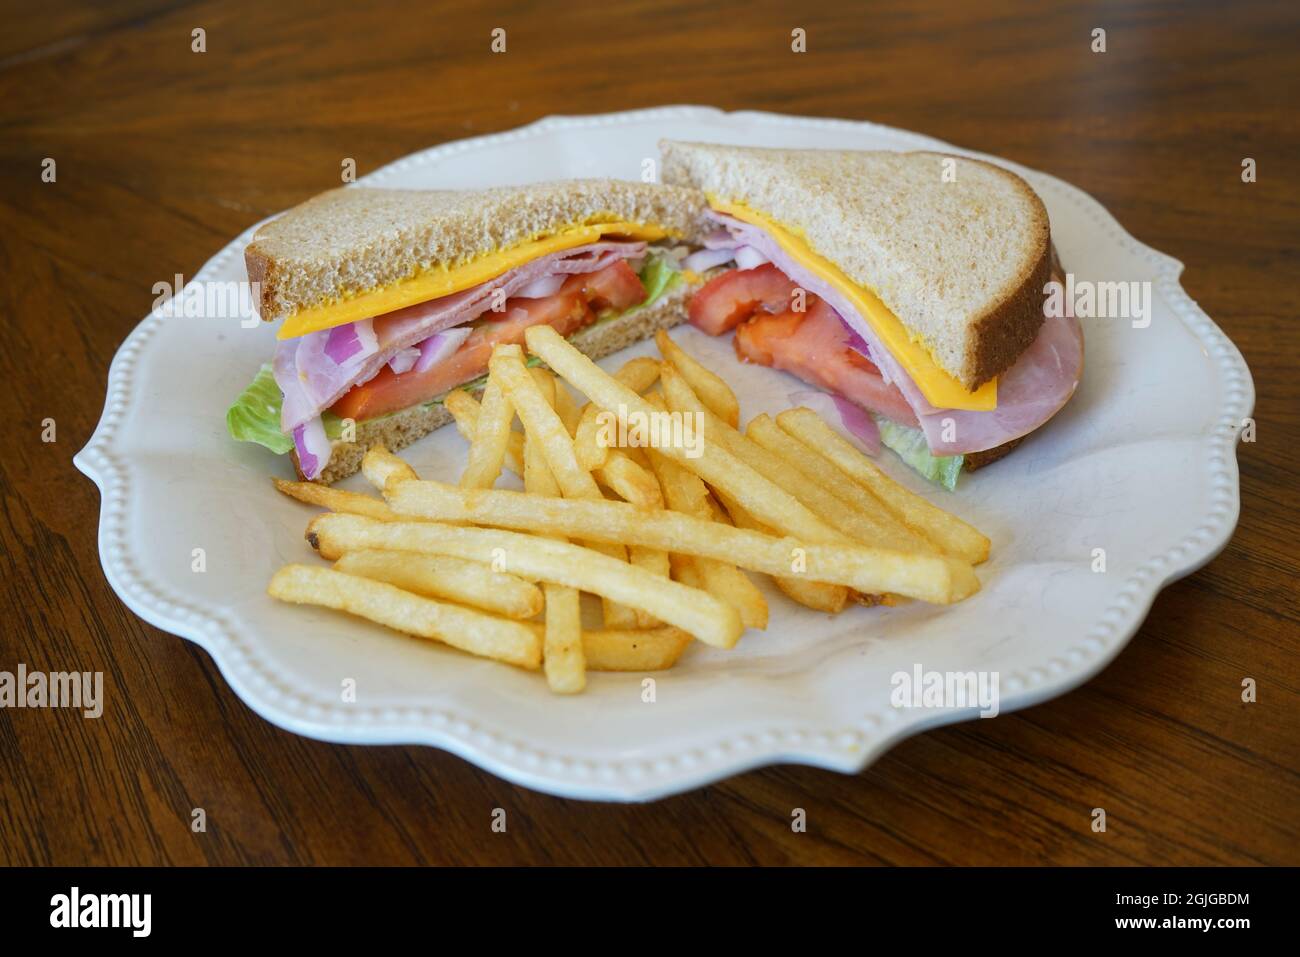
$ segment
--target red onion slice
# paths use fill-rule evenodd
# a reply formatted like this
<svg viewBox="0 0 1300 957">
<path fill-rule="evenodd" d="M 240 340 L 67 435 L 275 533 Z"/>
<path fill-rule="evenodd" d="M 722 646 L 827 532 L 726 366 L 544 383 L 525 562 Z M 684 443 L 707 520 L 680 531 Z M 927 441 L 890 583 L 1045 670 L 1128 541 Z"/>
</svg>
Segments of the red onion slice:
<svg viewBox="0 0 1300 957">
<path fill-rule="evenodd" d="M 399 375 L 408 371 L 414 366 L 421 356 L 420 347 L 412 346 L 399 351 L 389 360 L 388 365 L 394 373 Z"/>
<path fill-rule="evenodd" d="M 703 240 L 703 246 L 707 249 L 734 249 L 740 244 L 727 228 L 719 228 L 706 235 Z"/>
<path fill-rule="evenodd" d="M 735 259 L 738 269 L 743 270 L 753 269 L 770 261 L 764 253 L 752 246 L 740 246 L 735 251 Z"/>
<path fill-rule="evenodd" d="M 363 358 L 378 351 L 378 343 L 373 328 L 373 320 L 367 319 L 333 327 L 328 330 L 323 348 L 324 353 L 337 365 L 344 366 L 351 360 Z"/>
<path fill-rule="evenodd" d="M 682 268 L 695 272 L 703 272 L 731 261 L 735 258 L 735 250 L 728 248 L 721 248 L 717 249 L 702 249 L 682 259 Z"/>
<path fill-rule="evenodd" d="M 557 274 L 552 275 L 544 276 L 526 285 L 519 290 L 513 293 L 514 297 L 531 299 L 544 298 L 555 294 L 563 285 L 568 276 Z"/>
<path fill-rule="evenodd" d="M 322 417 L 318 416 L 292 429 L 292 435 L 298 455 L 299 467 L 306 478 L 315 479 L 320 475 L 328 464 L 332 454 L 332 446 L 325 432 Z"/>
<path fill-rule="evenodd" d="M 844 322 L 843 317 L 839 317 L 848 335 L 847 346 L 851 349 L 869 360 L 872 360 L 872 353 L 869 345 L 863 337 L 851 326 L 846 322 Z M 839 316 L 838 311 L 835 315 Z"/>
<path fill-rule="evenodd" d="M 414 372 L 422 373 L 455 353 L 472 331 L 469 327 L 463 326 L 449 329 L 431 336 L 419 343 L 420 355 L 414 366 Z"/>
</svg>

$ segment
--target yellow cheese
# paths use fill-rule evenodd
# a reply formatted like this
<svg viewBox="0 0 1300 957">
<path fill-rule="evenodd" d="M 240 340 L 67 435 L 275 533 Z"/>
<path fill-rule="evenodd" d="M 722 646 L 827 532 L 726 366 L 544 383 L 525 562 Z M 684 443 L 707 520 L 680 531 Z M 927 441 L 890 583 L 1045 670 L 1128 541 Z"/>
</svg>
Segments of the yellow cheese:
<svg viewBox="0 0 1300 957">
<path fill-rule="evenodd" d="M 617 235 L 647 241 L 664 238 L 669 233 L 658 226 L 619 221 L 577 225 L 548 236 L 529 240 L 507 249 L 492 252 L 466 263 L 451 267 L 439 266 L 382 288 L 367 291 L 332 302 L 301 310 L 286 320 L 278 334 L 278 339 L 289 339 L 352 322 L 384 314 L 405 307 L 456 293 L 479 285 L 542 256 L 595 242 L 607 235 Z"/>
<path fill-rule="evenodd" d="M 872 291 L 856 283 L 833 263 L 813 250 L 805 241 L 779 225 L 769 217 L 742 204 L 725 202 L 711 196 L 709 200 L 714 209 L 744 222 L 761 227 L 798 263 L 824 280 L 853 304 L 915 383 L 930 404 L 937 408 L 982 411 L 995 410 L 997 403 L 996 379 L 989 381 L 973 392 L 937 364 L 928 350 Z"/>
</svg>

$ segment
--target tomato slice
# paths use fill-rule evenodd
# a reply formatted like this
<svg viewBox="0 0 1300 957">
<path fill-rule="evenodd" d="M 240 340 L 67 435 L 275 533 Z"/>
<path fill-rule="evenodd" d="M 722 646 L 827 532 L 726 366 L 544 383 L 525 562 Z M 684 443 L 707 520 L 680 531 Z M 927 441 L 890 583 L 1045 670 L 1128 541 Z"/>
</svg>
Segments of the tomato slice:
<svg viewBox="0 0 1300 957">
<path fill-rule="evenodd" d="M 689 304 L 689 319 L 696 327 L 711 335 L 719 335 L 733 328 L 762 308 L 771 313 L 780 313 L 789 309 L 796 284 L 770 262 L 747 270 L 730 270 L 711 280 L 695 293 Z"/>
<path fill-rule="evenodd" d="M 422 372 L 412 370 L 396 375 L 388 365 L 375 377 L 349 390 L 330 410 L 338 416 L 363 421 L 407 408 L 420 402 L 429 400 L 480 376 L 486 371 L 493 347 L 499 344 L 522 344 L 526 328 L 541 324 L 551 325 L 563 336 L 567 337 L 594 320 L 595 316 L 581 295 L 562 292 L 539 299 L 510 299 L 502 313 L 486 313 L 488 319 L 477 326 L 452 356 Z"/>
<path fill-rule="evenodd" d="M 622 311 L 645 300 L 647 292 L 639 277 L 626 260 L 620 260 L 613 265 L 592 273 L 574 275 L 567 280 L 560 291 L 581 294 L 591 307 L 598 312 L 607 309 Z"/>
<path fill-rule="evenodd" d="M 737 327 L 733 341 L 733 347 L 740 361 L 771 367 L 775 365 L 777 354 L 783 352 L 786 347 L 784 341 L 795 335 L 808 314 L 788 311 L 783 313 L 755 316 Z"/>
<path fill-rule="evenodd" d="M 733 345 L 740 360 L 775 368 L 791 373 L 804 381 L 847 398 L 869 411 L 878 413 L 903 424 L 917 426 L 916 416 L 896 385 L 885 382 L 874 363 L 848 346 L 849 334 L 835 311 L 823 301 L 817 301 L 804 313 L 787 312 L 776 315 L 757 315 L 736 329 Z"/>
</svg>

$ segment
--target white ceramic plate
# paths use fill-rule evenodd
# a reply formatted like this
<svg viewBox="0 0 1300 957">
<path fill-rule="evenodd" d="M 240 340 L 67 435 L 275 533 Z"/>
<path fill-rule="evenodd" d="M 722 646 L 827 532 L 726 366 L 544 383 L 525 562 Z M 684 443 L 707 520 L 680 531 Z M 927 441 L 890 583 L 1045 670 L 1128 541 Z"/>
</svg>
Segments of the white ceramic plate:
<svg viewBox="0 0 1300 957">
<path fill-rule="evenodd" d="M 287 460 L 226 437 L 224 409 L 272 351 L 274 328 L 241 329 L 235 320 L 144 318 L 112 361 L 104 418 L 75 462 L 102 490 L 99 548 L 106 577 L 125 603 L 144 620 L 205 647 L 237 694 L 266 719 L 302 735 L 348 743 L 423 743 L 447 749 L 503 777 L 535 789 L 587 799 L 645 800 L 687 790 L 759 765 L 792 761 L 855 773 L 908 734 L 975 715 L 975 709 L 896 709 L 890 705 L 891 676 L 900 671 L 997 671 L 1003 712 L 1058 696 L 1099 672 L 1134 634 L 1160 587 L 1208 562 L 1228 541 L 1240 510 L 1235 439 L 1253 405 L 1253 382 L 1239 352 L 1177 283 L 1182 264 L 1133 240 L 1091 197 L 1051 176 L 1005 163 L 1029 180 L 1046 202 L 1062 260 L 1078 279 L 1150 281 L 1154 290 L 1153 320 L 1142 330 L 1123 320 L 1085 321 L 1087 371 L 1068 408 L 1008 458 L 962 480 L 956 493 L 924 491 L 992 536 L 992 559 L 978 570 L 984 590 L 958 606 L 852 610 L 832 619 L 773 598 L 768 632 L 749 634 L 729 653 L 696 645 L 671 672 L 657 674 L 654 703 L 645 702 L 641 675 L 592 675 L 585 695 L 558 698 L 534 675 L 395 634 L 341 614 L 275 603 L 263 591 L 274 570 L 286 562 L 315 561 L 302 537 L 309 510 L 274 493 L 266 477 L 289 472 Z M 866 123 L 676 107 L 590 117 L 553 117 L 515 131 L 446 144 L 399 161 L 363 179 L 365 186 L 470 187 L 589 175 L 637 178 L 660 137 L 786 147 L 961 150 L 921 135 Z M 742 417 L 782 408 L 794 380 L 733 361 L 730 344 L 684 329 L 674 334 L 695 352 L 714 357 L 742 398 Z M 454 481 L 465 448 L 452 429 L 443 429 L 406 453 L 424 474 Z M 242 251 L 252 228 L 205 265 L 195 281 L 243 279 Z M 884 452 L 890 473 L 919 491 L 924 483 Z M 356 681 L 356 703 L 341 700 L 344 680 Z M 205 550 L 206 572 L 193 571 L 196 548 Z M 1106 572 L 1093 571 L 1097 548 L 1105 549 Z M 647 347 L 606 360 L 609 367 Z"/>
</svg>

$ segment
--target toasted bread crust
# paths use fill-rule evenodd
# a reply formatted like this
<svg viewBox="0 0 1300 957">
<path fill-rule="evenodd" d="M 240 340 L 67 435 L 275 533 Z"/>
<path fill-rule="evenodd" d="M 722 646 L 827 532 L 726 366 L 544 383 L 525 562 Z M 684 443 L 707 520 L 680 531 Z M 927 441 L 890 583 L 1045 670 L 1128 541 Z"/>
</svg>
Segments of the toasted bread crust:
<svg viewBox="0 0 1300 957">
<path fill-rule="evenodd" d="M 1041 258 L 1023 282 L 987 313 L 971 322 L 967 367 L 959 378 L 966 387 L 972 391 L 1009 369 L 1038 336 L 1044 321 L 1043 309 L 1046 296 L 1044 289 L 1051 277 L 1053 255 L 1050 242 L 1045 242 Z"/>
<path fill-rule="evenodd" d="M 979 452 L 965 454 L 963 462 L 963 471 L 975 471 L 1001 459 L 1017 448 L 1028 436 L 1021 436 L 1000 446 Z"/>
<path fill-rule="evenodd" d="M 417 406 L 374 421 L 357 423 L 357 441 L 353 443 L 335 442 L 330 462 L 315 482 L 328 485 L 346 478 L 359 470 L 365 453 L 372 445 L 382 443 L 391 451 L 398 451 L 453 420 L 445 406 L 439 404 L 431 407 Z M 648 308 L 579 330 L 568 341 L 595 361 L 652 336 L 658 329 L 674 327 L 686 318 L 685 301 L 694 287 L 685 280 Z M 300 469 L 295 449 L 291 456 L 300 480 L 307 480 Z"/>
</svg>

